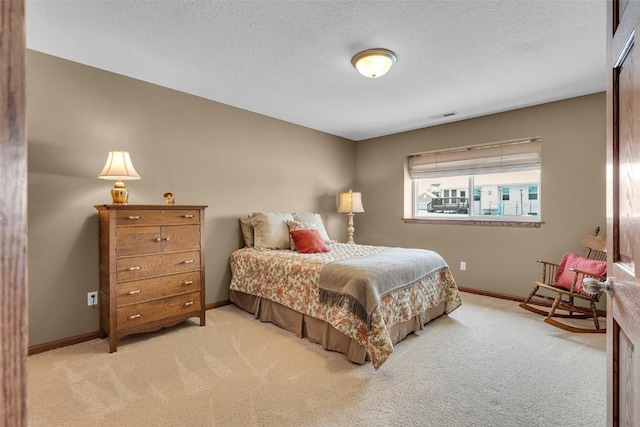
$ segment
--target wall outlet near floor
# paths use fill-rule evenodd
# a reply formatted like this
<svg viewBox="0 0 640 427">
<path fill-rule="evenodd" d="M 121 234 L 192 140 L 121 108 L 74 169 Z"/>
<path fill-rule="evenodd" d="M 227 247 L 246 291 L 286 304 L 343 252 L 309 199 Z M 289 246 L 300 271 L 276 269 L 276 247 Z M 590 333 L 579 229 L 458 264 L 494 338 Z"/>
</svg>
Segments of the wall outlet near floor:
<svg viewBox="0 0 640 427">
<path fill-rule="evenodd" d="M 461 271 L 465 271 L 466 269 L 466 263 L 465 261 L 461 261 L 460 264 L 460 269 Z"/>
<path fill-rule="evenodd" d="M 92 292 L 89 292 L 87 295 L 87 305 L 90 306 L 97 306 L 98 304 L 98 292 L 96 291 Z"/>
</svg>

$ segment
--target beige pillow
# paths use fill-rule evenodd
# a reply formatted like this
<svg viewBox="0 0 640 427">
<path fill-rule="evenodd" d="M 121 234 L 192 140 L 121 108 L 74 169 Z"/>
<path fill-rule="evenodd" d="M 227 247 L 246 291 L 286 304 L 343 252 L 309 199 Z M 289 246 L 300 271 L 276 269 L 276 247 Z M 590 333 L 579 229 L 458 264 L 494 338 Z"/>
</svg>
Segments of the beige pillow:
<svg viewBox="0 0 640 427">
<path fill-rule="evenodd" d="M 330 239 L 326 230 L 323 224 L 322 217 L 317 213 L 313 213 L 307 212 L 305 213 L 299 213 L 295 214 L 294 220 L 300 222 L 310 223 L 315 224 L 316 228 L 319 232 L 320 235 L 325 242 L 326 243 L 330 243 Z"/>
<path fill-rule="evenodd" d="M 288 212 L 255 212 L 250 217 L 250 222 L 254 229 L 254 247 L 258 249 L 290 249 L 290 242 L 289 229 L 286 221 L 293 221 L 293 214 Z"/>
<path fill-rule="evenodd" d="M 297 248 L 294 240 L 291 235 L 291 231 L 317 229 L 316 225 L 314 223 L 310 223 L 295 221 L 287 221 L 288 229 L 289 227 L 290 249 L 296 252 Z"/>
<path fill-rule="evenodd" d="M 246 247 L 254 247 L 254 230 L 250 219 L 247 215 L 246 217 L 241 217 L 239 218 L 241 230 L 244 242 Z"/>
</svg>

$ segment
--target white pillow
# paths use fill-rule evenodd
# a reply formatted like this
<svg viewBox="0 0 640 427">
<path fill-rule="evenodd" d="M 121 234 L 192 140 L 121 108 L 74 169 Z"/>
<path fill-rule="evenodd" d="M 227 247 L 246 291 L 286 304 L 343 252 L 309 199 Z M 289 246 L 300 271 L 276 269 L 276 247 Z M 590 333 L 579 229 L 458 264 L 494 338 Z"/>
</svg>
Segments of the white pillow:
<svg viewBox="0 0 640 427">
<path fill-rule="evenodd" d="M 323 224 L 322 217 L 317 213 L 304 212 L 306 213 L 299 213 L 295 214 L 294 220 L 300 222 L 310 223 L 315 224 L 316 228 L 319 232 L 320 235 L 325 242 L 326 243 L 330 243 L 330 239 L 326 230 Z"/>
<path fill-rule="evenodd" d="M 290 249 L 289 232 L 287 222 L 294 219 L 293 214 L 288 212 L 255 212 L 250 217 L 250 222 L 254 229 L 254 247 L 257 249 Z"/>
</svg>

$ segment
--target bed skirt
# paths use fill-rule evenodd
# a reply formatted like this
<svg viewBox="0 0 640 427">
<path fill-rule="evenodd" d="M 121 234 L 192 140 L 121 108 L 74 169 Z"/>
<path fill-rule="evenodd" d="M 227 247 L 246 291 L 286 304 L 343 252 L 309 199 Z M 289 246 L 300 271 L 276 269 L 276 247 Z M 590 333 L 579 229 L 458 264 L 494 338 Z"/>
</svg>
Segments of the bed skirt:
<svg viewBox="0 0 640 427">
<path fill-rule="evenodd" d="M 230 289 L 230 300 L 239 307 L 255 316 L 259 320 L 272 323 L 302 338 L 306 337 L 309 341 L 320 344 L 326 350 L 344 353 L 349 361 L 359 364 L 364 364 L 367 359 L 366 351 L 358 342 L 350 338 L 326 322 L 305 314 L 300 313 L 275 302 L 263 298 Z M 422 329 L 430 321 L 445 313 L 445 303 L 443 302 L 438 305 L 428 309 L 420 315 L 406 321 L 391 325 L 388 332 L 394 345 L 411 333 Z"/>
</svg>

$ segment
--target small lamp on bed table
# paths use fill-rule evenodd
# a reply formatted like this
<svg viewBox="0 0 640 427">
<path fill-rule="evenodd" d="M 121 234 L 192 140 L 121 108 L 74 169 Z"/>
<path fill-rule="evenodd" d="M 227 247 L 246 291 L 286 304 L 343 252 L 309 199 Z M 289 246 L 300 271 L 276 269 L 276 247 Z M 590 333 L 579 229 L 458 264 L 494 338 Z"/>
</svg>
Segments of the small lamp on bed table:
<svg viewBox="0 0 640 427">
<path fill-rule="evenodd" d="M 361 196 L 361 192 L 354 192 L 350 189 L 348 192 L 340 194 L 338 210 L 339 213 L 347 213 L 348 217 L 348 237 L 347 244 L 355 244 L 353 237 L 354 231 L 355 231 L 353 219 L 354 213 L 359 212 L 364 212 Z"/>
</svg>

